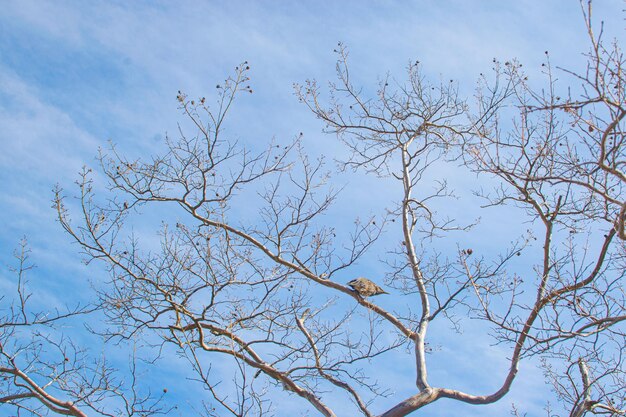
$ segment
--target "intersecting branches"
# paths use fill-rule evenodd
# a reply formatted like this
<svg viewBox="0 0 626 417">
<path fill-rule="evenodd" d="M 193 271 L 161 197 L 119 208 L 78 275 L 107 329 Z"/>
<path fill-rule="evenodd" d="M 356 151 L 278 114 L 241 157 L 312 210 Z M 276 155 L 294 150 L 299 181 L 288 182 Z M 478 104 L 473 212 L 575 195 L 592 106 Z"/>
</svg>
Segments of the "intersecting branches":
<svg viewBox="0 0 626 417">
<path fill-rule="evenodd" d="M 560 399 L 572 406 L 572 415 L 581 416 L 590 411 L 599 412 L 598 404 L 615 404 L 615 400 L 607 400 L 604 384 L 610 385 L 620 380 L 623 369 L 620 344 L 624 343 L 623 323 L 626 318 L 626 306 L 624 295 L 623 175 L 624 99 L 623 56 L 616 41 L 607 49 L 601 35 L 596 36 L 592 30 L 591 5 L 581 4 L 592 49 L 587 55 L 587 71 L 583 76 L 567 70 L 558 69 L 582 84 L 559 94 L 560 86 L 548 54 L 542 68 L 547 81 L 547 88 L 540 90 L 533 88 L 517 62 L 495 63 L 496 87 L 480 89 L 478 95 L 479 109 L 496 100 L 512 104 L 513 128 L 506 130 L 500 116 L 475 125 L 475 134 L 464 146 L 464 160 L 478 172 L 499 178 L 502 185 L 493 192 L 482 194 L 489 206 L 509 204 L 522 208 L 536 225 L 542 244 L 534 269 L 536 277 L 533 297 L 511 293 L 507 314 L 494 315 L 484 304 L 482 316 L 498 327 L 497 338 L 515 345 L 509 376 L 516 372 L 515 362 L 527 355 L 542 355 Z M 594 364 L 618 379 L 603 378 L 589 379 L 587 361 L 604 345 L 612 347 L 609 354 L 593 357 Z M 573 369 L 581 370 L 584 389 L 583 395 L 578 390 L 580 378 L 571 379 Z M 610 405 L 601 412 L 611 415 L 620 415 L 619 406 Z M 564 377 L 572 382 L 566 390 L 560 382 Z M 598 397 L 591 398 L 591 391 L 598 393 Z"/>
<path fill-rule="evenodd" d="M 409 64 L 405 82 L 386 76 L 371 95 L 355 83 L 344 46 L 338 45 L 337 82 L 330 85 L 327 99 L 315 80 L 296 87 L 297 97 L 348 147 L 339 169 L 381 177 L 397 193 L 384 216 L 333 223 L 327 214 L 342 194 L 323 160 L 308 157 L 300 134 L 288 142 L 275 140 L 263 148 L 241 144 L 226 135 L 230 111 L 241 93 L 251 93 L 247 62 L 237 67 L 233 76 L 217 87 L 217 102 L 210 105 L 205 98 L 192 99 L 180 92 L 177 98 L 186 123 L 180 126 L 177 139 L 167 138 L 165 154 L 148 159 L 128 159 L 114 146 L 99 155 L 112 194 L 105 199 L 95 192 L 91 171 L 86 169 L 79 178 L 77 200 L 68 200 L 60 188 L 54 201 L 60 223 L 82 248 L 88 260 L 104 261 L 112 277 L 99 295 L 110 327 L 105 333 L 109 341 L 140 338 L 161 348 L 172 346 L 186 359 L 207 396 L 203 401 L 204 415 L 271 415 L 274 397 L 295 396 L 324 416 L 332 416 L 350 400 L 356 413 L 373 417 L 377 397 L 393 395 L 393 388 L 375 379 L 385 354 L 409 346 L 415 370 L 415 393 L 378 415 L 388 417 L 405 416 L 444 397 L 474 405 L 499 402 L 510 390 L 523 358 L 541 355 L 556 392 L 577 417 L 589 411 L 619 414 L 622 406 L 611 397 L 623 384 L 621 355 L 592 356 L 594 349 L 623 342 L 625 248 L 622 144 L 624 116 L 623 57 L 616 42 L 610 49 L 592 31 L 590 5 L 584 11 L 592 46 L 585 75 L 566 72 L 582 83 L 579 93 L 560 94 L 548 55 L 545 69 L 547 89 L 533 89 L 516 61 L 494 64 L 495 83 L 482 78 L 473 115 L 453 81 L 427 82 L 417 61 Z M 443 316 L 459 328 L 458 310 L 487 322 L 496 341 L 509 347 L 508 366 L 499 386 L 484 395 L 431 385 L 428 375 L 428 328 Z M 497 183 L 493 191 L 477 193 L 486 201 L 482 209 L 507 206 L 528 225 L 528 234 L 511 238 L 509 247 L 491 257 L 460 246 L 454 234 L 471 238 L 475 221 L 448 216 L 457 200 L 442 172 L 476 173 Z M 400 243 L 383 256 L 388 286 L 395 289 L 393 309 L 386 309 L 342 283 L 345 275 L 379 244 L 383 235 Z M 172 209 L 160 221 L 157 244 L 146 250 L 147 238 L 129 231 L 134 222 L 149 222 L 156 206 Z M 213 366 L 216 356 L 229 360 L 231 377 Z M 355 226 L 347 233 L 345 223 Z"/>
<path fill-rule="evenodd" d="M 167 409 L 160 405 L 160 398 L 138 393 L 133 382 L 130 387 L 120 380 L 117 372 L 106 360 L 92 357 L 93 352 L 77 345 L 70 336 L 59 330 L 76 320 L 96 311 L 94 306 L 77 306 L 51 311 L 37 311 L 30 307 L 33 303 L 27 280 L 27 273 L 34 268 L 29 261 L 30 252 L 24 239 L 15 255 L 19 266 L 13 271 L 17 277 L 15 297 L 9 299 L 9 293 L 2 298 L 0 326 L 0 402 L 6 407 L 11 407 L 20 415 L 24 412 L 37 416 L 58 415 L 80 416 L 95 415 L 108 416 L 157 415 L 166 413 Z M 136 374 L 134 367 L 129 374 L 134 378 Z"/>
<path fill-rule="evenodd" d="M 387 220 L 354 220 L 354 230 L 341 246 L 337 243 L 340 232 L 322 219 L 339 194 L 330 184 L 323 159 L 313 160 L 304 153 L 299 136 L 287 143 L 272 142 L 265 150 L 255 151 L 224 138 L 225 121 L 235 99 L 241 92 L 249 92 L 248 66 L 244 62 L 219 89 L 217 105 L 210 107 L 205 99 L 193 100 L 179 92 L 180 109 L 189 123 L 180 127 L 178 140 L 166 139 L 167 153 L 147 161 L 126 159 L 113 146 L 99 157 L 114 196 L 104 203 L 97 202 L 90 170 L 84 170 L 78 183 L 77 223 L 70 219 L 71 208 L 59 188 L 54 199 L 60 223 L 80 244 L 89 261 L 100 260 L 106 263 L 112 278 L 100 295 L 110 326 L 106 334 L 108 340 L 133 339 L 148 334 L 157 346 L 173 345 L 186 358 L 209 399 L 204 401 L 206 415 L 224 412 L 239 416 L 271 413 L 271 404 L 260 394 L 274 389 L 301 397 L 324 416 L 336 415 L 324 397 L 338 388 L 355 403 L 362 414 L 371 415 L 368 406 L 374 398 L 389 393 L 360 367 L 403 344 L 414 333 L 397 317 L 332 278 L 357 263 L 381 236 Z M 176 208 L 174 221 L 164 221 L 159 234 L 160 246 L 150 251 L 142 250 L 139 237 L 125 238 L 126 222 L 140 210 L 148 210 L 156 203 Z M 223 388 L 225 378 L 209 366 L 215 355 L 230 358 L 236 372 L 231 380 L 235 391 Z M 366 321 L 353 314 L 354 304 L 368 312 Z"/>
</svg>

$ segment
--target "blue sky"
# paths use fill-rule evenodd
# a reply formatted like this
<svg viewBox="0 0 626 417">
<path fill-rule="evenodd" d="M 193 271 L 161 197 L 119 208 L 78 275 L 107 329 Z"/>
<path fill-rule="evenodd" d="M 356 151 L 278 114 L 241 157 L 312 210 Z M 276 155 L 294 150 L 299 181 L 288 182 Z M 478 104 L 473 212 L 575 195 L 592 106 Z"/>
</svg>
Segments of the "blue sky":
<svg viewBox="0 0 626 417">
<path fill-rule="evenodd" d="M 294 98 L 292 84 L 312 77 L 323 83 L 334 79 L 335 45 L 340 40 L 349 47 L 353 73 L 360 83 L 374 87 L 377 78 L 389 72 L 401 79 L 408 60 L 420 59 L 428 77 L 458 80 L 462 92 L 470 95 L 480 72 L 488 72 L 493 58 L 521 60 L 531 75 L 536 74 L 547 49 L 554 63 L 579 69 L 583 61 L 580 55 L 587 47 L 580 7 L 576 1 L 434 1 L 238 1 L 224 2 L 30 1 L 3 1 L 0 16 L 0 127 L 0 258 L 6 265 L 21 236 L 27 236 L 33 251 L 33 260 L 39 267 L 31 280 L 45 290 L 46 303 L 54 304 L 69 287 L 82 289 L 84 297 L 89 297 L 88 276 L 97 280 L 101 271 L 81 265 L 78 250 L 54 219 L 55 212 L 50 208 L 54 184 L 70 189 L 82 165 L 95 166 L 96 151 L 110 140 L 132 155 L 148 156 L 162 150 L 165 132 L 175 133 L 181 119 L 175 98 L 179 89 L 193 96 L 212 96 L 216 85 L 244 60 L 251 62 L 253 95 L 239 101 L 230 121 L 230 134 L 250 143 L 264 143 L 275 136 L 281 140 L 305 133 L 305 146 L 311 153 L 342 153 L 342 149 L 333 137 L 321 134 L 322 125 Z M 460 408 L 465 415 L 504 415 L 513 400 L 524 403 L 532 415 L 542 409 L 544 388 L 535 384 L 542 376 L 530 367 L 516 385 L 510 397 L 490 408 Z M 624 36 L 623 1 L 605 0 L 595 4 L 595 20 L 606 20 L 607 36 Z M 451 378 L 460 385 L 475 383 L 466 377 L 477 364 L 458 363 L 459 371 L 435 367 L 433 379 Z M 11 277 L 4 268 L 0 274 L 0 289 L 9 289 Z M 366 201 L 368 194 L 355 192 L 354 198 Z M 503 355 L 496 347 L 484 355 Z M 443 415 L 434 408 L 424 415 Z M 441 341 L 451 336 L 441 333 Z"/>
</svg>

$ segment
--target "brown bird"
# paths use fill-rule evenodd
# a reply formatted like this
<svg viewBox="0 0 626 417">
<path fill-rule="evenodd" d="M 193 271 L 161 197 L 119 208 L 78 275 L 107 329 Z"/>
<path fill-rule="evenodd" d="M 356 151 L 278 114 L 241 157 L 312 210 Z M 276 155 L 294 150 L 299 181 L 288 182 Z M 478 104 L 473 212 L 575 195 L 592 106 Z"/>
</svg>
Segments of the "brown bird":
<svg viewBox="0 0 626 417">
<path fill-rule="evenodd" d="M 362 297 L 366 297 L 373 296 L 381 294 L 389 294 L 373 282 L 366 278 L 362 277 L 359 277 L 347 283 L 347 284 Z"/>
</svg>

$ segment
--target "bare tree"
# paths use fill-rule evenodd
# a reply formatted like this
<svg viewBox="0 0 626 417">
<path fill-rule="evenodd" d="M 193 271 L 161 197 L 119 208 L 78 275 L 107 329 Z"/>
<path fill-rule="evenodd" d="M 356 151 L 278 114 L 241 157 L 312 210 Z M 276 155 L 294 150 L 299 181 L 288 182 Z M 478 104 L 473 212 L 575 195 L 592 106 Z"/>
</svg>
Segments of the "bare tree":
<svg viewBox="0 0 626 417">
<path fill-rule="evenodd" d="M 98 297 L 110 328 L 103 333 L 108 343 L 135 341 L 161 349 L 174 348 L 188 362 L 196 383 L 207 393 L 200 412 L 205 415 L 271 415 L 278 405 L 271 400 L 285 395 L 300 399 L 324 416 L 334 416 L 350 399 L 355 411 L 366 416 L 402 417 L 444 398 L 477 405 L 494 403 L 507 396 L 524 358 L 540 356 L 546 376 L 571 417 L 589 413 L 625 415 L 623 351 L 626 341 L 622 324 L 626 316 L 623 281 L 626 201 L 623 191 L 624 90 L 623 57 L 617 41 L 609 47 L 592 31 L 591 4 L 583 9 L 592 46 L 584 75 L 562 70 L 580 84 L 562 95 L 547 56 L 547 89 L 535 90 L 517 62 L 494 63 L 494 80 L 482 79 L 475 106 L 460 97 L 456 83 L 446 80 L 431 84 L 422 75 L 419 62 L 409 64 L 406 82 L 385 77 L 371 96 L 353 83 L 345 47 L 338 45 L 337 80 L 326 97 L 314 80 L 296 88 L 298 98 L 348 147 L 349 155 L 338 167 L 385 179 L 398 194 L 383 213 L 365 219 L 353 218 L 351 229 L 327 215 L 341 195 L 324 160 L 307 157 L 301 135 L 287 143 L 271 142 L 264 149 L 230 140 L 224 131 L 235 100 L 243 93 L 251 93 L 247 61 L 237 67 L 234 75 L 218 86 L 216 104 L 179 94 L 177 98 L 188 124 L 180 128 L 178 139 L 166 138 L 167 153 L 147 159 L 128 159 L 113 145 L 98 158 L 112 192 L 104 199 L 95 190 L 91 171 L 85 168 L 78 182 L 78 205 L 56 190 L 55 205 L 61 225 L 79 243 L 88 260 L 103 261 L 111 278 Z M 432 386 L 428 376 L 429 328 L 445 320 L 459 328 L 466 314 L 484 320 L 496 342 L 508 347 L 508 366 L 499 386 L 486 393 L 461 391 L 451 386 Z M 14 375 L 2 401 L 26 408 L 25 398 L 36 399 L 44 410 L 82 416 L 81 406 L 107 416 L 100 396 L 113 391 L 106 370 L 87 396 L 74 379 L 80 369 L 67 367 L 64 343 L 45 340 L 64 354 L 56 367 L 45 368 L 50 359 L 35 351 L 25 366 L 10 362 L 15 355 L 7 352 L 8 365 L 0 371 Z M 447 168 L 480 175 L 496 188 L 478 193 L 486 202 L 484 210 L 508 206 L 529 229 L 500 254 L 479 256 L 470 248 L 460 249 L 461 237 L 472 237 L 474 220 L 455 221 L 444 209 L 469 200 L 466 195 L 455 196 L 441 174 Z M 415 368 L 414 394 L 398 399 L 395 386 L 375 377 L 387 365 L 392 351 Z M 158 244 L 146 249 L 146 242 L 130 232 L 134 218 L 167 206 Z M 360 292 L 353 282 L 355 266 L 374 253 L 386 264 L 386 279 L 359 281 L 376 290 Z M 6 340 L 17 340 L 12 333 L 24 322 L 29 330 L 45 321 L 27 318 L 22 295 L 18 307 L 6 318 Z M 57 392 L 74 399 L 63 402 L 40 385 L 31 385 L 17 372 L 40 375 L 40 367 Z M 229 359 L 233 373 L 231 385 L 211 365 L 221 357 Z M 143 400 L 135 400 L 120 413 L 150 414 L 161 410 L 155 405 L 138 411 Z M 382 308 L 371 296 L 394 297 L 393 309 Z M 378 410 L 380 396 L 392 406 Z"/>
<path fill-rule="evenodd" d="M 142 389 L 135 388 L 137 370 L 134 363 L 126 381 L 104 358 L 95 359 L 92 351 L 72 341 L 72 335 L 58 329 L 59 325 L 65 327 L 73 320 L 80 319 L 96 311 L 96 306 L 65 306 L 64 310 L 46 311 L 37 311 L 31 308 L 33 294 L 29 292 L 27 274 L 34 268 L 29 259 L 30 252 L 24 239 L 15 255 L 18 265 L 13 271 L 16 276 L 16 296 L 11 298 L 6 293 L 0 300 L 0 404 L 14 409 L 17 415 L 27 414 L 36 416 L 59 415 L 82 417 L 89 415 L 114 416 L 142 416 L 162 414 L 167 410 L 159 405 L 160 398 L 141 394 Z"/>
<path fill-rule="evenodd" d="M 181 132 L 180 141 L 168 141 L 168 153 L 149 162 L 127 161 L 113 150 L 100 158 L 114 190 L 122 192 L 125 199 L 113 201 L 107 208 L 95 205 L 88 171 L 80 180 L 81 226 L 72 226 L 59 191 L 56 201 L 60 222 L 79 241 L 89 257 L 106 260 L 112 277 L 110 290 L 101 295 L 111 321 L 119 325 L 110 338 L 131 338 L 143 331 L 157 331 L 163 343 L 174 344 L 189 361 L 197 380 L 214 398 L 204 406 L 208 415 L 229 412 L 235 415 L 263 415 L 266 411 L 266 381 L 305 399 L 324 415 L 335 415 L 321 396 L 326 391 L 341 389 L 368 416 L 368 400 L 358 389 L 365 389 L 369 395 L 384 394 L 360 369 L 361 364 L 403 344 L 412 331 L 399 319 L 357 294 L 349 287 L 332 279 L 336 273 L 353 265 L 380 235 L 386 221 L 356 221 L 349 243 L 340 254 L 335 245 L 335 230 L 316 221 L 334 201 L 337 193 L 327 183 L 322 160 L 311 161 L 303 154 L 299 138 L 288 144 L 273 144 L 258 154 L 222 139 L 223 123 L 237 94 L 249 91 L 246 62 L 237 68 L 236 75 L 218 86 L 219 98 L 216 111 L 208 107 L 204 99 L 189 100 L 182 93 L 178 96 L 183 111 L 198 132 L 191 137 Z M 163 228 L 159 255 L 142 252 L 134 240 L 123 246 L 116 240 L 128 215 L 141 205 L 155 202 L 176 204 L 187 217 Z M 238 370 L 234 382 L 238 396 L 219 393 L 207 355 L 220 354 L 230 357 Z M 257 201 L 245 195 L 247 206 L 258 204 L 259 221 L 247 225 L 231 219 L 230 210 L 246 188 L 259 196 Z M 359 304 L 377 313 L 367 319 L 362 334 L 352 334 L 349 325 Z M 384 331 L 378 324 L 385 321 L 398 330 L 398 337 L 390 340 L 381 337 Z M 328 290 L 350 298 L 352 303 L 341 302 Z M 327 288 L 326 294 L 310 291 L 314 284 Z M 290 153 L 297 153 L 295 160 L 290 159 Z"/>
<path fill-rule="evenodd" d="M 482 316 L 500 328 L 500 337 L 515 343 L 515 355 L 542 355 L 547 375 L 557 395 L 570 409 L 570 416 L 582 416 L 589 412 L 611 415 L 625 415 L 626 403 L 622 394 L 625 388 L 625 366 L 623 355 L 626 340 L 622 321 L 626 319 L 626 300 L 624 296 L 624 218 L 626 211 L 624 189 L 624 118 L 626 114 L 624 56 L 616 40 L 608 46 L 602 40 L 602 25 L 598 35 L 593 32 L 591 2 L 581 3 L 591 48 L 587 55 L 587 68 L 583 74 L 552 66 L 547 50 L 543 71 L 547 81 L 547 89 L 532 89 L 518 62 L 495 63 L 498 88 L 484 88 L 478 96 L 480 107 L 485 110 L 497 102 L 507 100 L 518 113 L 512 129 L 502 130 L 500 117 L 493 117 L 487 122 L 477 116 L 474 134 L 465 144 L 465 161 L 477 171 L 498 177 L 503 185 L 493 193 L 484 196 L 490 205 L 511 204 L 523 207 L 541 226 L 543 256 L 537 267 L 536 298 L 523 306 L 530 312 L 525 316 L 519 313 L 521 305 L 512 298 L 506 314 L 496 316 L 485 307 Z M 555 71 L 570 77 L 574 82 L 565 88 L 558 81 Z"/>
</svg>

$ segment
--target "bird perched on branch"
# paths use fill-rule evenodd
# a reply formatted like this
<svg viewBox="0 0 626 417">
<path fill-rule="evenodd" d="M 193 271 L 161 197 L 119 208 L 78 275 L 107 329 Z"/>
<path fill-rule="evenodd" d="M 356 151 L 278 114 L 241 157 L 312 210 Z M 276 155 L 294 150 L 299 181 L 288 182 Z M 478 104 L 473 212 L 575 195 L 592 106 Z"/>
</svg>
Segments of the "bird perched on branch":
<svg viewBox="0 0 626 417">
<path fill-rule="evenodd" d="M 347 284 L 362 297 L 367 297 L 382 294 L 389 294 L 373 282 L 366 278 L 362 277 L 359 277 L 355 279 L 347 283 Z"/>
</svg>

